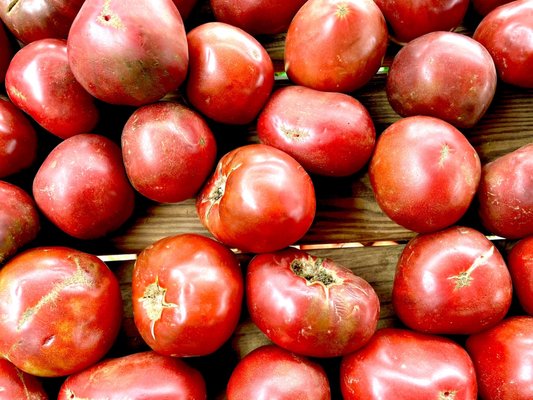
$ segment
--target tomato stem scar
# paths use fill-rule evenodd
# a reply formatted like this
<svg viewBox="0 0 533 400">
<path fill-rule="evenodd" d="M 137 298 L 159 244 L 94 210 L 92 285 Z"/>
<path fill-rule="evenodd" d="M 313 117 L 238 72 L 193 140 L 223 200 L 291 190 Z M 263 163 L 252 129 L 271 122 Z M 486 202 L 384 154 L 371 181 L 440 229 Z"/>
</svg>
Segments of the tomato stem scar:
<svg viewBox="0 0 533 400">
<path fill-rule="evenodd" d="M 466 270 L 457 275 L 451 276 L 447 278 L 451 280 L 455 280 L 455 289 L 458 289 L 469 286 L 473 279 L 471 276 L 472 272 L 480 266 L 487 263 L 487 260 L 493 255 L 494 251 L 494 246 L 491 246 L 488 250 L 484 252 L 476 258 L 470 267 Z"/>
</svg>

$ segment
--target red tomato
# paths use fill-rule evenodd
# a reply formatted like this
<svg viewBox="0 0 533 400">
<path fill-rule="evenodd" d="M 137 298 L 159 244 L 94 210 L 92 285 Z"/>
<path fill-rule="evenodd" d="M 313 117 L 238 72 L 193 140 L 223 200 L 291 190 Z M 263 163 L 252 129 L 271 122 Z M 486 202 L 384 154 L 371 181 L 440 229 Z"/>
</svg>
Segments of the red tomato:
<svg viewBox="0 0 533 400">
<path fill-rule="evenodd" d="M 0 98 L 0 178 L 9 176 L 29 167 L 34 163 L 36 156 L 38 140 L 36 132 L 28 118 L 15 106 L 7 100 Z"/>
<path fill-rule="evenodd" d="M 6 33 L 3 22 L 2 23 L 0 19 L 0 83 L 3 83 L 5 78 L 5 74 L 8 68 L 11 59 L 13 55 L 13 49 L 11 44 Z"/>
<path fill-rule="evenodd" d="M 142 251 L 134 265 L 132 281 L 132 299 L 135 324 L 146 343 L 154 350 L 161 354 L 179 357 L 200 356 L 212 353 L 222 346 L 232 334 L 239 320 L 244 288 L 241 269 L 235 255 L 223 245 L 209 238 L 194 234 L 183 234 L 161 239 Z"/>
<path fill-rule="evenodd" d="M 204 379 L 199 371 L 191 367 L 182 360 L 161 355 L 155 352 L 148 351 L 144 352 L 131 354 L 117 358 L 105 360 L 89 368 L 70 376 L 65 380 L 60 389 L 58 400 L 82 399 L 104 399 L 108 400 L 139 399 L 162 400 L 173 399 L 206 400 L 206 388 Z"/>
<path fill-rule="evenodd" d="M 512 278 L 514 291 L 522 307 L 529 315 L 533 316 L 533 236 L 529 236 L 517 242 L 509 252 L 508 257 L 507 264 Z"/>
<path fill-rule="evenodd" d="M 288 400 L 298 399 L 305 400 L 331 400 L 329 381 L 323 368 L 317 363 L 306 358 L 273 345 L 264 345 L 247 354 L 237 365 L 232 373 L 227 386 L 227 400 L 236 400 L 265 399 Z"/>
<path fill-rule="evenodd" d="M 179 87 L 186 77 L 188 62 L 188 53 L 185 28 L 181 17 L 172 0 L 142 0 L 128 1 L 86 0 L 73 23 L 68 36 L 68 59 L 73 74 L 83 87 L 96 98 L 108 103 L 137 106 L 153 102 Z"/>
<path fill-rule="evenodd" d="M 451 125 L 436 118 L 421 116 L 416 116 L 398 120 L 387 128 L 379 137 L 369 168 L 370 181 L 378 204 L 387 216 L 400 225 L 416 232 L 430 232 L 440 230 L 457 222 L 466 212 L 475 196 L 481 173 L 481 164 L 476 151 L 463 134 Z"/>
<path fill-rule="evenodd" d="M 472 361 L 463 348 L 448 338 L 409 331 L 404 329 L 385 328 L 377 331 L 365 347 L 344 357 L 341 363 L 341 390 L 345 400 L 370 400 L 387 399 L 404 400 L 421 399 L 456 400 L 477 400 L 477 388 L 476 377 Z"/>
<path fill-rule="evenodd" d="M 400 116 L 426 115 L 440 118 L 460 128 L 466 128 L 474 126 L 486 112 L 495 94 L 497 79 L 496 69 L 490 53 L 478 42 L 463 34 L 439 31 L 426 34 L 411 41 L 396 54 L 390 67 L 386 88 L 386 93 L 391 106 Z"/>
<path fill-rule="evenodd" d="M 43 388 L 41 381 L 35 377 L 22 371 L 6 359 L 0 359 L 0 391 L 2 398 L 7 399 L 47 400 L 48 400 L 47 394 Z"/>
<path fill-rule="evenodd" d="M 276 147 L 290 154 L 310 173 L 331 176 L 347 176 L 359 171 L 369 160 L 374 148 L 376 136 L 374 125 L 370 115 L 364 106 L 354 98 L 344 93 L 319 91 L 301 86 L 288 86 L 274 92 L 259 116 L 257 124 L 257 134 L 262 143 Z"/>
<path fill-rule="evenodd" d="M 510 239 L 522 238 L 533 234 L 533 142 L 483 165 L 480 184 L 477 195 L 479 205 L 478 209 L 482 224 L 490 231 L 495 234 Z"/>
<path fill-rule="evenodd" d="M 487 15 L 490 12 L 497 7 L 510 2 L 514 0 L 471 0 L 473 7 L 477 12 L 483 16 Z"/>
<path fill-rule="evenodd" d="M 257 253 L 275 251 L 286 247 L 298 241 L 309 229 L 315 216 L 316 202 L 314 187 L 311 178 L 299 163 L 286 153 L 273 147 L 261 144 L 252 144 L 237 148 L 224 155 L 219 162 L 215 171 L 197 197 L 196 206 L 199 217 L 204 226 L 220 241 L 230 247 L 234 247 L 246 252 Z"/>
<path fill-rule="evenodd" d="M 194 196 L 207 179 L 215 166 L 217 147 L 215 137 L 204 119 L 194 111 L 183 105 L 172 102 L 161 102 L 144 106 L 136 110 L 127 121 L 122 134 L 122 153 L 127 174 L 134 188 L 146 197 L 159 202 L 179 202 Z"/>
<path fill-rule="evenodd" d="M 466 340 L 466 348 L 474 363 L 477 374 L 480 398 L 487 400 L 529 400 L 533 398 L 533 347 L 533 317 L 527 316 L 515 316 L 504 320 L 494 327 L 471 336 Z"/>
<path fill-rule="evenodd" d="M 274 79 L 274 71 L 272 62 L 267 52 L 255 38 L 241 29 L 223 22 L 211 22 L 200 25 L 189 32 L 187 36 L 190 54 L 189 73 L 186 85 L 186 94 L 191 104 L 206 116 L 218 122 L 229 124 L 246 124 L 255 119 L 269 97 L 273 87 Z"/>
<path fill-rule="evenodd" d="M 132 215 L 134 204 L 134 192 L 127 179 L 119 147 L 109 139 L 97 134 L 80 134 L 64 140 L 51 151 L 36 173 L 33 183 L 33 195 L 40 210 L 58 227 L 71 236 L 82 239 L 91 239 L 101 237 L 121 226 Z"/>
<path fill-rule="evenodd" d="M 325 91 L 351 92 L 365 85 L 379 69 L 387 48 L 388 34 L 385 18 L 373 0 L 309 0 L 301 7 L 292 20 L 287 33 L 285 44 L 285 69 L 289 78 L 297 84 Z"/>
<path fill-rule="evenodd" d="M 90 132 L 95 126 L 99 119 L 99 112 L 95 104 L 94 99 L 76 80 L 69 67 L 67 53 L 67 41 L 60 39 L 41 39 L 33 42 L 19 50 L 13 58 L 6 74 L 6 90 L 13 103 L 28 114 L 45 129 L 57 136 L 64 139 L 76 134 Z"/>
<path fill-rule="evenodd" d="M 392 293 L 392 303 L 396 314 L 404 324 L 414 330 L 436 334 L 473 334 L 494 325 L 505 317 L 512 301 L 512 286 L 511 277 L 503 258 L 494 245 L 481 233 L 471 228 L 456 226 L 430 234 L 421 234 L 410 240 L 398 260 Z"/>
<path fill-rule="evenodd" d="M 533 2 L 529 0 L 522 0 L 509 3 L 500 7 L 489 14 L 481 21 L 474 33 L 473 38 L 482 44 L 491 55 L 495 63 L 499 78 L 504 82 L 522 87 L 533 88 L 533 77 L 531 73 L 533 66 Z"/>
<path fill-rule="evenodd" d="M 117 278 L 102 261 L 95 256 L 64 247 L 46 247 L 31 249 L 13 258 L 0 271 L 0 329 L 2 333 L 0 340 L 0 354 L 22 370 L 33 375 L 49 377 L 69 375 L 85 368 L 101 359 L 108 351 L 116 339 L 122 320 L 122 302 L 120 289 Z"/>
<path fill-rule="evenodd" d="M 276 253 L 257 255 L 249 264 L 246 279 L 246 292 L 248 308 L 252 320 L 266 336 L 276 344 L 294 353 L 316 357 L 335 357 L 347 354 L 363 346 L 370 338 L 376 330 L 380 308 L 378 297 L 371 285 L 348 269 L 328 259 L 321 259 L 296 249 L 287 249 Z"/>
</svg>

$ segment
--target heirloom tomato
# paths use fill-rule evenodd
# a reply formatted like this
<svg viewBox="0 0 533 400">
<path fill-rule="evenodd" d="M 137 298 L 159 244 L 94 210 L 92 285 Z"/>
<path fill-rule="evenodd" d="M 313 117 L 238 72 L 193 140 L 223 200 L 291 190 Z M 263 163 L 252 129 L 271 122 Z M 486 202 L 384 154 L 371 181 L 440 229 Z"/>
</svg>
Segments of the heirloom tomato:
<svg viewBox="0 0 533 400">
<path fill-rule="evenodd" d="M 508 255 L 507 263 L 512 279 L 514 291 L 520 304 L 527 314 L 533 316 L 533 236 L 529 236 L 520 240 L 513 246 Z"/>
</svg>

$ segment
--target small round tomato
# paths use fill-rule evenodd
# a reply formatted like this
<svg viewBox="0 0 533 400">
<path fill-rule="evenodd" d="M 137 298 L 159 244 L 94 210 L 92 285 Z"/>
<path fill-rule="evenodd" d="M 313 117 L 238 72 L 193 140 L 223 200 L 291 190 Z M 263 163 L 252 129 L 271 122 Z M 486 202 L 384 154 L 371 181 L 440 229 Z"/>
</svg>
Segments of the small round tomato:
<svg viewBox="0 0 533 400">
<path fill-rule="evenodd" d="M 237 365 L 233 371 L 228 382 L 226 395 L 228 400 L 272 399 L 281 400 L 299 399 L 304 400 L 330 400 L 331 396 L 328 378 L 323 367 L 307 358 L 290 352 L 274 345 L 264 345 L 248 353 Z"/>
<path fill-rule="evenodd" d="M 508 255 L 507 263 L 511 276 L 514 290 L 520 304 L 527 314 L 533 316 L 533 236 L 529 236 L 520 240 L 513 246 Z"/>
<path fill-rule="evenodd" d="M 366 344 L 377 328 L 380 309 L 379 298 L 370 284 L 333 260 L 317 258 L 303 251 L 295 249 L 288 249 L 275 253 L 256 255 L 249 264 L 246 279 L 246 292 L 248 308 L 252 320 L 270 340 L 281 347 L 298 354 L 316 357 L 336 357 L 350 353 Z"/>
<path fill-rule="evenodd" d="M 265 144 L 252 144 L 237 148 L 225 154 L 220 160 L 214 173 L 200 192 L 196 201 L 197 212 L 203 225 L 220 241 L 230 247 L 234 247 L 246 252 L 258 253 L 279 250 L 296 242 L 308 231 L 314 219 L 316 208 L 316 200 L 313 182 L 308 174 L 300 164 L 285 152 Z"/>
<path fill-rule="evenodd" d="M 289 78 L 297 84 L 325 91 L 351 92 L 365 85 L 379 69 L 387 48 L 388 40 L 388 33 L 385 20 L 378 6 L 371 0 L 309 0 L 301 7 L 292 20 L 288 29 L 285 44 L 285 69 Z"/>
<path fill-rule="evenodd" d="M 22 370 L 33 375 L 47 377 L 65 376 L 79 371 L 100 360 L 112 346 L 118 334 L 122 320 L 122 300 L 118 280 L 110 269 L 97 257 L 77 250 L 63 247 L 39 247 L 24 252 L 10 260 L 0 271 L 0 329 L 2 333 L 0 340 L 0 354 Z"/>
<path fill-rule="evenodd" d="M 47 400 L 48 400 L 48 396 L 44 389 L 40 380 L 34 376 L 26 373 L 22 371 L 6 359 L 0 359 L 0 390 L 2 398 L 7 399 Z"/>
<path fill-rule="evenodd" d="M 132 281 L 132 297 L 134 321 L 142 337 L 151 348 L 161 354 L 179 357 L 201 356 L 212 353 L 222 346 L 232 334 L 239 320 L 243 296 L 244 286 L 240 265 L 233 252 L 221 244 L 210 238 L 195 234 L 182 234 L 161 239 L 142 251 L 134 265 Z"/>
</svg>

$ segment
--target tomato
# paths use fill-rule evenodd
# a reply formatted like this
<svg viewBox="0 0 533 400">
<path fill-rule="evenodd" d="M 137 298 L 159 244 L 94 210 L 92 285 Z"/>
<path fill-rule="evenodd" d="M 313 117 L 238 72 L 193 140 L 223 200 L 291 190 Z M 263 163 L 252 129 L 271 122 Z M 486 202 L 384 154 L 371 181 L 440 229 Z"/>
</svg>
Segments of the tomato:
<svg viewBox="0 0 533 400">
<path fill-rule="evenodd" d="M 320 90 L 328 91 L 351 92 L 365 85 L 379 69 L 387 48 L 388 40 L 388 32 L 384 17 L 377 5 L 371 0 L 309 0 L 301 7 L 292 20 L 288 29 L 285 44 L 285 69 L 288 76 L 294 83 Z"/>
<path fill-rule="evenodd" d="M 533 234 L 533 142 L 497 158 L 483 166 L 480 184 L 477 195 L 479 216 L 484 227 L 494 234 L 511 239 L 522 238 Z"/>
<path fill-rule="evenodd" d="M 144 106 L 138 109 L 130 116 L 122 132 L 122 152 L 127 175 L 134 188 L 146 197 L 159 202 L 178 202 L 193 197 L 204 183 L 215 166 L 217 147 L 215 137 L 207 124 L 201 116 L 184 105 L 173 102 L 161 102 Z"/>
<path fill-rule="evenodd" d="M 491 55 L 495 63 L 499 78 L 504 82 L 522 87 L 533 88 L 533 78 L 530 73 L 533 66 L 533 2 L 529 0 L 522 0 L 509 3 L 500 7 L 489 14 L 480 22 L 474 33 L 473 38 L 483 45 Z"/>
<path fill-rule="evenodd" d="M 37 378 L 20 370 L 6 359 L 0 359 L 0 392 L 5 399 L 17 399 L 40 400 L 48 400 L 47 394 L 43 388 L 41 381 Z"/>
<path fill-rule="evenodd" d="M 224 246 L 210 238 L 195 234 L 182 234 L 161 239 L 142 251 L 138 257 L 133 270 L 132 285 L 132 297 L 134 321 L 142 337 L 151 348 L 161 354 L 178 357 L 200 356 L 210 354 L 218 349 L 229 339 L 239 321 L 244 288 L 242 274 L 239 263 L 234 254 Z"/>
<path fill-rule="evenodd" d="M 317 400 L 331 400 L 330 388 L 328 378 L 322 366 L 307 358 L 290 352 L 274 345 L 264 345 L 247 354 L 237 365 L 231 375 L 227 387 L 227 400 L 271 399 L 284 400 L 300 399 Z"/>
<path fill-rule="evenodd" d="M 218 163 L 215 171 L 197 197 L 196 206 L 199 217 L 202 223 L 216 238 L 229 247 L 234 247 L 246 252 L 259 253 L 279 250 L 296 242 L 308 231 L 314 219 L 316 208 L 314 185 L 310 177 L 300 164 L 285 152 L 264 144 L 252 144 L 239 147 L 225 154 Z"/>
<path fill-rule="evenodd" d="M 100 360 L 108 351 L 117 337 L 122 320 L 122 300 L 118 280 L 108 267 L 97 257 L 77 250 L 64 247 L 39 247 L 24 252 L 11 259 L 0 271 L 0 329 L 2 333 L 0 340 L 0 354 L 22 370 L 33 375 L 47 377 L 65 376 L 79 371 Z"/>
<path fill-rule="evenodd" d="M 76 80 L 70 69 L 68 62 L 66 40 L 60 39 L 43 39 L 32 42 L 17 52 L 13 58 L 6 74 L 6 90 L 13 103 L 28 114 L 45 129 L 59 137 L 64 139 L 76 134 L 90 132 L 95 126 L 99 120 L 99 112 L 95 104 L 94 100 Z"/>
<path fill-rule="evenodd" d="M 471 228 L 454 226 L 431 234 L 421 234 L 410 240 L 402 252 L 397 264 L 392 293 L 392 302 L 395 313 L 403 323 L 412 329 L 432 334 L 473 334 L 494 325 L 505 317 L 512 301 L 512 284 L 510 275 L 503 257 L 494 245 L 480 232 Z"/>
<path fill-rule="evenodd" d="M 4 82 L 6 72 L 14 52 L 12 46 L 8 37 L 5 30 L 4 24 L 0 21 L 0 83 Z"/>
<path fill-rule="evenodd" d="M 345 400 L 363 399 L 367 400 L 390 399 L 402 400 L 421 399 L 456 400 L 477 400 L 477 384 L 473 363 L 466 351 L 454 341 L 444 337 L 425 334 L 399 328 L 384 328 L 377 331 L 365 347 L 344 357 L 341 362 L 340 376 L 341 380 L 341 390 Z"/>
<path fill-rule="evenodd" d="M 486 15 L 494 9 L 504 4 L 506 4 L 514 0 L 471 0 L 472 5 L 475 10 L 481 15 L 484 16 Z"/>
<path fill-rule="evenodd" d="M 466 212 L 473 200 L 480 181 L 481 165 L 476 151 L 463 134 L 451 125 L 437 118 L 421 116 L 415 116 L 398 120 L 389 126 L 379 137 L 369 168 L 369 175 L 372 187 L 377 203 L 387 216 L 400 225 L 416 232 L 430 232 L 440 230 L 457 222 Z"/>
<path fill-rule="evenodd" d="M 145 351 L 102 361 L 82 371 L 70 376 L 63 382 L 59 393 L 58 400 L 81 399 L 106 399 L 110 400 L 129 399 L 140 399 L 163 400 L 171 398 L 177 399 L 200 400 L 206 399 L 206 388 L 204 379 L 199 371 L 189 366 L 185 361 L 175 358 L 164 356 L 152 351 Z"/>
<path fill-rule="evenodd" d="M 79 134 L 63 141 L 50 152 L 36 173 L 33 183 L 33 195 L 39 208 L 55 225 L 68 234 L 79 239 L 92 239 L 104 236 L 120 227 L 132 215 L 134 204 L 134 192 L 127 179 L 119 147 L 108 138 L 95 134 Z"/>
<path fill-rule="evenodd" d="M 528 400 L 533 398 L 533 347 L 533 316 L 516 316 L 507 318 L 494 327 L 471 336 L 466 340 L 466 348 L 474 363 L 478 379 L 480 397 L 486 400 Z"/>
<path fill-rule="evenodd" d="M 108 103 L 138 106 L 156 101 L 180 86 L 186 77 L 188 64 L 188 53 L 185 29 L 180 15 L 172 0 L 143 0 L 110 2 L 109 0 L 86 0 L 73 23 L 68 36 L 68 59 L 73 74 L 83 87 L 96 98 Z"/>
<path fill-rule="evenodd" d="M 272 342 L 290 351 L 307 356 L 320 357 L 335 357 L 347 354 L 363 346 L 376 331 L 380 308 L 378 297 L 371 285 L 348 269 L 338 264 L 334 260 L 317 258 L 303 251 L 295 249 L 288 249 L 274 253 L 256 255 L 249 264 L 246 279 L 246 292 L 248 309 L 252 320 Z"/>
<path fill-rule="evenodd" d="M 11 102 L 0 97 L 0 178 L 6 177 L 21 171 L 31 166 L 35 162 L 36 158 L 38 140 L 36 132 L 29 119 L 14 105 Z"/>
<path fill-rule="evenodd" d="M 508 257 L 507 264 L 512 278 L 514 290 L 520 304 L 527 314 L 533 316 L 533 236 L 530 236 L 518 241 L 509 252 Z"/>
<path fill-rule="evenodd" d="M 255 38 L 241 29 L 222 22 L 210 22 L 198 26 L 189 32 L 187 36 L 190 55 L 189 72 L 186 84 L 186 94 L 189 101 L 194 107 L 209 118 L 215 121 L 228 124 L 246 124 L 255 119 L 269 97 L 273 87 L 274 79 L 274 71 L 272 62 L 267 52 Z"/>
<path fill-rule="evenodd" d="M 253 35 L 268 34 L 276 34 L 286 31 L 293 17 L 306 0 L 259 0 L 210 0 L 210 5 L 215 17 L 218 21 L 226 23 L 240 28 Z"/>
<path fill-rule="evenodd" d="M 490 53 L 478 42 L 463 34 L 439 31 L 426 34 L 409 42 L 396 54 L 390 67 L 386 87 L 386 93 L 391 106 L 400 116 L 427 115 L 442 119 L 460 128 L 468 128 L 474 126 L 485 114 L 495 94 L 497 79 L 496 69 Z"/>
<path fill-rule="evenodd" d="M 356 99 L 346 94 L 335 92 L 324 92 L 301 86 L 286 86 L 274 92 L 259 116 L 257 124 L 257 134 L 262 143 L 276 147 L 290 154 L 310 173 L 331 176 L 347 176 L 359 171 L 369 160 L 375 145 L 376 133 L 372 119 L 366 108 Z"/>
<path fill-rule="evenodd" d="M 470 1 L 466 0 L 376 0 L 376 4 L 380 7 L 389 25 L 391 33 L 395 41 L 402 43 L 406 43 L 426 33 L 437 31 L 449 31 L 458 27 L 462 22 L 467 12 Z"/>
<path fill-rule="evenodd" d="M 2 264 L 24 246 L 28 244 L 37 237 L 40 230 L 40 218 L 34 201 L 26 191 L 15 185 L 4 181 L 0 181 L 0 221 L 0 265 Z"/>
</svg>

